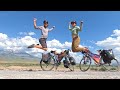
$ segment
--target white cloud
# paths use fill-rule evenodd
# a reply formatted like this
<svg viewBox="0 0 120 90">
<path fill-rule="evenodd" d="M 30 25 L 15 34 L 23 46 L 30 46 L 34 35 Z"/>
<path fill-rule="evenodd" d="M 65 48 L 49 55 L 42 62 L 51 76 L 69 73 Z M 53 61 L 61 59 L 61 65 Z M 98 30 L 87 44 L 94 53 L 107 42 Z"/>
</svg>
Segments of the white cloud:
<svg viewBox="0 0 120 90">
<path fill-rule="evenodd" d="M 0 41 L 5 40 L 9 37 L 5 34 L 1 33 L 0 33 Z"/>
<path fill-rule="evenodd" d="M 116 29 L 117 30 L 114 30 L 112 35 L 110 36 L 120 36 L 120 30 Z"/>
<path fill-rule="evenodd" d="M 0 48 L 4 48 L 5 46 L 5 44 L 1 42 L 0 43 Z"/>
<path fill-rule="evenodd" d="M 10 38 L 5 34 L 0 33 L 0 47 L 1 49 L 11 49 L 14 50 L 14 51 L 21 48 L 22 49 L 23 47 L 26 47 L 27 48 L 28 45 L 35 44 L 38 43 L 38 40 L 36 38 L 33 38 L 31 36 L 25 36 L 21 38 Z M 22 47 L 22 48 L 21 47 Z"/>
<path fill-rule="evenodd" d="M 29 35 L 33 35 L 33 33 L 28 33 L 30 34 L 28 35 L 29 34 L 23 33 L 22 32 L 19 34 L 26 34 L 25 36 L 18 38 L 20 37 L 12 38 L 9 37 L 5 34 L 0 33 L 0 49 L 8 50 L 14 52 L 19 53 L 17 52 L 23 53 L 27 53 L 33 56 L 41 58 L 39 57 L 41 57 L 41 53 L 42 53 L 46 52 L 40 49 L 35 48 L 29 49 L 26 47 L 32 44 L 38 44 L 39 42 L 39 40 L 30 36 Z M 48 49 L 48 51 L 55 50 L 59 53 L 67 49 L 71 49 L 72 42 L 71 44 L 71 42 L 67 42 L 67 41 L 63 43 L 62 43 L 58 40 L 54 39 L 50 41 L 47 41 Z M 76 60 L 78 62 L 80 61 L 82 57 L 81 58 L 81 53 L 76 53 L 70 52 L 70 53 Z M 82 48 L 82 45 L 78 45 L 81 46 Z"/>
<path fill-rule="evenodd" d="M 27 35 L 27 33 L 25 32 L 20 32 L 17 34 L 22 35 Z"/>
<path fill-rule="evenodd" d="M 105 48 L 113 48 L 120 47 L 120 36 L 119 36 L 115 38 L 111 37 L 106 38 L 105 40 L 99 41 L 96 43 L 98 46 L 101 46 Z"/>
<path fill-rule="evenodd" d="M 114 52 L 116 57 L 120 60 L 120 30 L 113 30 L 113 34 L 109 37 L 104 40 L 100 41 L 99 41 L 95 44 L 105 49 L 113 49 Z M 117 37 L 112 37 L 115 36 Z"/>
<path fill-rule="evenodd" d="M 36 34 L 33 32 L 20 32 L 17 34 L 22 35 L 28 35 L 31 36 Z"/>
<path fill-rule="evenodd" d="M 50 41 L 47 41 L 48 47 L 52 47 L 57 48 L 62 47 L 62 45 L 58 40 L 54 39 Z"/>
<path fill-rule="evenodd" d="M 48 47 L 55 48 L 63 48 L 61 49 L 67 48 L 71 48 L 72 43 L 71 42 L 67 42 L 66 40 L 66 42 L 62 44 L 63 43 L 59 43 L 61 42 L 55 39 L 54 39 L 50 41 L 47 41 Z"/>
<path fill-rule="evenodd" d="M 70 42 L 65 42 L 63 45 L 64 48 L 71 48 L 72 43 Z"/>
<path fill-rule="evenodd" d="M 33 32 L 30 32 L 27 34 L 31 36 L 34 35 L 36 34 Z"/>
</svg>

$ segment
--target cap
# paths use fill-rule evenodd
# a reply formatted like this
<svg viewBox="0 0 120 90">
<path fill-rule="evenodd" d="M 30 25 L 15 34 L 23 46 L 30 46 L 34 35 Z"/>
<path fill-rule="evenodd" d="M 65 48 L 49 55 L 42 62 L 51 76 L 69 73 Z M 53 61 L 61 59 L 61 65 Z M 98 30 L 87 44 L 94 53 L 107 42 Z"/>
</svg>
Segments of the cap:
<svg viewBox="0 0 120 90">
<path fill-rule="evenodd" d="M 76 25 L 76 21 L 71 21 L 71 24 L 75 23 Z"/>
<path fill-rule="evenodd" d="M 48 21 L 46 20 L 43 21 L 44 25 L 46 22 L 48 25 Z"/>
</svg>

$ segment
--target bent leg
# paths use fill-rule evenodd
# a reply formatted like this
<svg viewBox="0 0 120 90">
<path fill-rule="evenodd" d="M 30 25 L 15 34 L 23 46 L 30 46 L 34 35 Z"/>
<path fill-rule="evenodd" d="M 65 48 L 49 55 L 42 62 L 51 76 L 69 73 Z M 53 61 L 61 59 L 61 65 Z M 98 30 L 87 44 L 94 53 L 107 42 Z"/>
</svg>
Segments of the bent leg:
<svg viewBox="0 0 120 90">
<path fill-rule="evenodd" d="M 43 50 L 47 51 L 48 50 L 47 47 L 47 43 L 46 42 L 47 38 L 40 38 L 39 41 Z"/>
<path fill-rule="evenodd" d="M 41 48 L 45 51 L 47 51 L 49 49 L 47 48 Z"/>
<path fill-rule="evenodd" d="M 49 49 L 45 48 L 44 48 L 40 45 L 34 45 L 34 48 L 43 49 L 41 50 L 47 51 Z"/>
<path fill-rule="evenodd" d="M 79 37 L 75 37 L 73 40 L 72 45 L 72 51 L 75 52 L 79 52 L 84 51 L 84 47 L 79 47 L 80 39 Z"/>
<path fill-rule="evenodd" d="M 40 45 L 34 45 L 34 48 L 38 48 L 41 49 L 44 48 Z"/>
</svg>

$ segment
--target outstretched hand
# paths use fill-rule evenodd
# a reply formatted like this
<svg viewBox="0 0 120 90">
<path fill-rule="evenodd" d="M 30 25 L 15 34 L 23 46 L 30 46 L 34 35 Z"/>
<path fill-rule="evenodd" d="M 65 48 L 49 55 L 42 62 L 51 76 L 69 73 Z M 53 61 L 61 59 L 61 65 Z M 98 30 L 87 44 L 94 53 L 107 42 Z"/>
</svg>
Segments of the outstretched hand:
<svg viewBox="0 0 120 90">
<path fill-rule="evenodd" d="M 83 21 L 80 22 L 83 23 Z"/>
<path fill-rule="evenodd" d="M 35 19 L 34 17 L 34 21 L 37 21 L 36 17 Z"/>
<path fill-rule="evenodd" d="M 52 27 L 55 28 L 55 26 Z"/>
</svg>

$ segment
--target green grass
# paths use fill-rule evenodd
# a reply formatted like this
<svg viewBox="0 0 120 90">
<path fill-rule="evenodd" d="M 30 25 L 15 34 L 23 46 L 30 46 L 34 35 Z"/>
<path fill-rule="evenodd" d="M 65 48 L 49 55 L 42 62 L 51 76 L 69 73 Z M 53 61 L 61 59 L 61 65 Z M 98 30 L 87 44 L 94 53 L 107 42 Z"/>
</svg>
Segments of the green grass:
<svg viewBox="0 0 120 90">
<path fill-rule="evenodd" d="M 15 66 L 39 66 L 39 64 L 29 63 L 0 63 L 0 66 L 6 66 L 4 67 Z"/>
<path fill-rule="evenodd" d="M 98 71 L 98 68 L 94 67 L 91 67 L 90 70 Z"/>
<path fill-rule="evenodd" d="M 39 61 L 37 60 L 28 60 L 20 59 L 8 60 L 4 59 L 0 59 L 0 66 L 8 67 L 11 66 L 38 66 L 39 65 Z"/>
<path fill-rule="evenodd" d="M 106 71 L 106 69 L 102 67 L 98 70 L 101 71 Z"/>
<path fill-rule="evenodd" d="M 112 70 L 117 70 L 117 69 L 113 67 L 114 68 L 109 69 Z"/>
<path fill-rule="evenodd" d="M 15 66 L 29 67 L 37 67 L 41 65 L 39 64 L 40 62 L 40 60 L 32 60 L 20 59 L 8 60 L 4 59 L 0 59 L 0 66 L 6 67 Z M 91 65 L 89 70 L 94 71 L 106 71 L 106 69 L 102 67 L 96 67 L 96 65 Z M 80 70 L 79 65 L 79 63 L 77 63 L 74 67 L 74 69 Z M 60 64 L 58 68 L 64 68 L 64 66 L 62 62 L 61 65 Z M 115 70 L 117 68 L 111 68 L 111 70 Z"/>
</svg>

